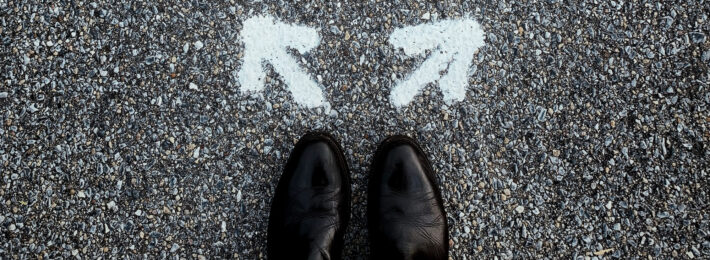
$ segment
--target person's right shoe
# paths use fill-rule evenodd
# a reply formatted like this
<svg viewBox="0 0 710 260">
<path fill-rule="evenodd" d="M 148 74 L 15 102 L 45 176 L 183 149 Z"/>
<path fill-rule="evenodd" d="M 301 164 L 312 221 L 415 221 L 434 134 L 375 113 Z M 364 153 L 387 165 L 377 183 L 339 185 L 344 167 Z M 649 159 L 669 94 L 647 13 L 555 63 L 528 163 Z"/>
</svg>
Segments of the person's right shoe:
<svg viewBox="0 0 710 260">
<path fill-rule="evenodd" d="M 434 173 L 428 160 L 422 150 L 413 139 L 405 136 L 394 136 L 385 140 L 379 147 L 374 159 L 371 170 L 368 194 L 368 226 L 370 237 L 372 259 L 448 259 L 449 243 L 447 221 L 442 199 Z"/>
</svg>

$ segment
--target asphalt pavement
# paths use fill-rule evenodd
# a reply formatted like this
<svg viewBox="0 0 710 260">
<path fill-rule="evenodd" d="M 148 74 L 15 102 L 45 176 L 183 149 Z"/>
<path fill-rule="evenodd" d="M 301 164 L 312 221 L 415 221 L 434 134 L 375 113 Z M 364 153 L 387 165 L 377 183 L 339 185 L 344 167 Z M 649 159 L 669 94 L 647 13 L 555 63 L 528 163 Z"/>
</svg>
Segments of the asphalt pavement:
<svg viewBox="0 0 710 260">
<path fill-rule="evenodd" d="M 0 13 L 0 259 L 49 258 L 223 258 L 256 259 L 265 257 L 266 228 L 271 198 L 284 163 L 297 139 L 308 131 L 329 131 L 341 142 L 352 171 L 352 218 L 346 238 L 345 256 L 353 260 L 369 255 L 366 224 L 366 189 L 369 167 L 377 144 L 392 134 L 408 134 L 421 143 L 439 177 L 450 227 L 451 259 L 503 259 L 710 258 L 710 21 L 710 2 L 703 0 L 665 1 L 630 0 L 414 1 L 163 1 L 54 1 L 1 0 Z M 437 51 L 411 55 L 391 44 L 388 37 L 398 28 L 469 18 L 479 23 L 486 42 L 473 55 L 463 100 L 448 100 L 437 83 L 428 85 L 405 106 L 392 105 L 389 92 Z M 263 90 L 245 92 L 238 76 L 246 55 L 242 32 L 246 19 L 272 16 L 276 21 L 315 29 L 320 41 L 309 51 L 285 50 L 322 91 L 327 106 L 305 106 L 296 101 L 280 64 L 264 63 Z"/>
</svg>

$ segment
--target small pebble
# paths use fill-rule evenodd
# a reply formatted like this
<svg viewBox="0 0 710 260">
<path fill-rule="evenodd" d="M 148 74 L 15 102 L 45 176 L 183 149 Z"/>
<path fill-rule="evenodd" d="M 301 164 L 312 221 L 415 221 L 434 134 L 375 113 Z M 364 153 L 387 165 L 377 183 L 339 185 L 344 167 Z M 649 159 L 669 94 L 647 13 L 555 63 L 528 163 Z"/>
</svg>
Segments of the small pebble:
<svg viewBox="0 0 710 260">
<path fill-rule="evenodd" d="M 194 42 L 194 46 L 196 50 L 201 50 L 204 46 L 204 44 L 200 41 L 199 40 Z"/>
<path fill-rule="evenodd" d="M 706 40 L 706 36 L 704 33 L 700 32 L 692 32 L 689 34 L 691 39 L 694 42 L 692 43 L 700 44 L 704 43 Z"/>
<path fill-rule="evenodd" d="M 425 12 L 421 17 L 422 20 L 429 20 L 431 16 L 430 12 Z"/>
</svg>

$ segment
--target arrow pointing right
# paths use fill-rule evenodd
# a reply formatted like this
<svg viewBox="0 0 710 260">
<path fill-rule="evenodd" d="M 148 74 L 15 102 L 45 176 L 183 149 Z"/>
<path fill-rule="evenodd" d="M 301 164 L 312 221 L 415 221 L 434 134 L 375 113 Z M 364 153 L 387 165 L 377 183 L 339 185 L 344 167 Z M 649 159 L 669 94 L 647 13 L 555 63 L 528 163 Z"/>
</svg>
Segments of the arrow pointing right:
<svg viewBox="0 0 710 260">
<path fill-rule="evenodd" d="M 392 90 L 390 94 L 390 101 L 397 107 L 405 106 L 410 103 L 423 87 L 438 80 L 439 86 L 447 103 L 464 100 L 468 83 L 468 73 L 475 51 L 484 45 L 484 33 L 477 22 L 471 19 L 463 19 L 461 20 L 446 20 L 431 24 L 426 24 L 396 29 L 389 37 L 389 42 L 397 48 L 402 48 L 407 56 L 420 55 L 427 50 L 432 50 L 430 57 L 414 72 L 403 81 L 398 83 Z"/>
</svg>

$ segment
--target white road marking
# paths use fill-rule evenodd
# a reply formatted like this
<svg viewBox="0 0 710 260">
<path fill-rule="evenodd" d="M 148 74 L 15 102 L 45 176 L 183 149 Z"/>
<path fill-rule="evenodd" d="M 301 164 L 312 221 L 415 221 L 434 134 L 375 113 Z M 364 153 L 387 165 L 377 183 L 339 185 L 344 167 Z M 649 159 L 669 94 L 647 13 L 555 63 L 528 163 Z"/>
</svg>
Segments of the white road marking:
<svg viewBox="0 0 710 260">
<path fill-rule="evenodd" d="M 237 75 L 242 91 L 263 91 L 266 76 L 263 66 L 263 61 L 271 64 L 276 72 L 282 76 L 295 101 L 300 104 L 309 107 L 323 106 L 329 108 L 329 103 L 324 99 L 323 91 L 318 85 L 305 71 L 300 68 L 296 60 L 287 52 L 287 48 L 292 48 L 301 53 L 305 53 L 319 45 L 320 37 L 315 29 L 304 26 L 292 25 L 277 21 L 273 17 L 263 16 L 256 16 L 245 21 L 241 34 L 245 47 L 244 61 Z"/>
<path fill-rule="evenodd" d="M 461 19 L 459 20 L 445 20 L 434 23 L 407 27 L 397 29 L 389 36 L 389 41 L 394 47 L 403 49 L 406 55 L 422 55 L 427 50 L 432 50 L 430 57 L 415 71 L 404 80 L 398 83 L 392 90 L 390 94 L 390 100 L 397 108 L 409 104 L 420 91 L 428 84 L 438 80 L 439 86 L 447 103 L 464 100 L 468 83 L 468 73 L 476 50 L 484 45 L 484 33 L 477 22 L 472 19 Z M 439 75 L 443 71 L 447 71 L 446 75 Z"/>
</svg>

